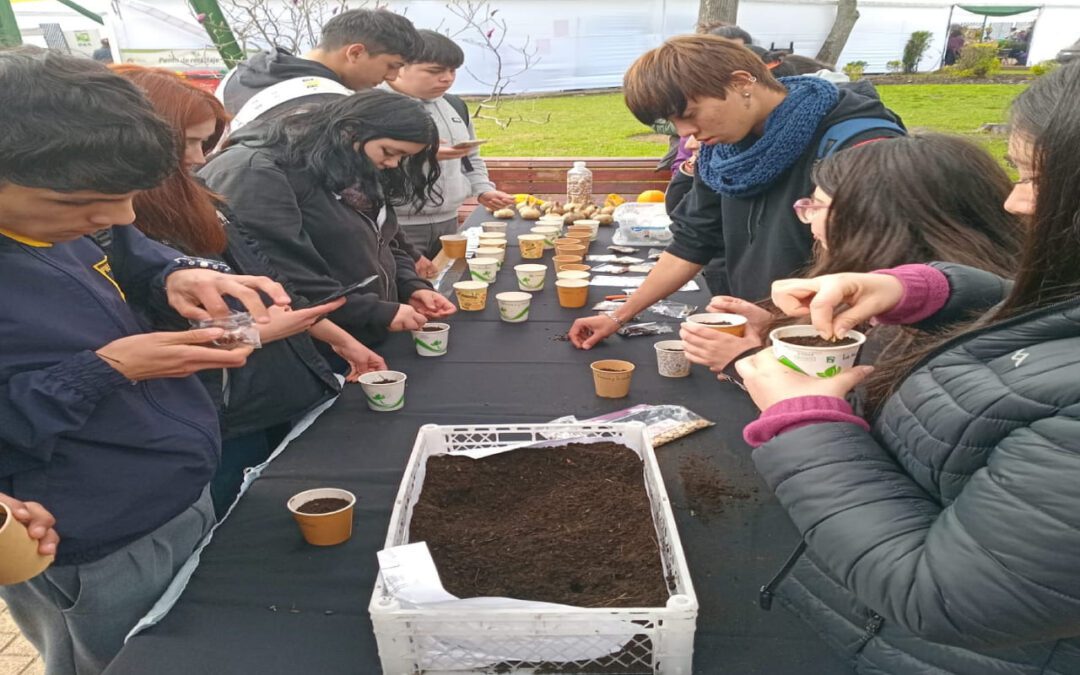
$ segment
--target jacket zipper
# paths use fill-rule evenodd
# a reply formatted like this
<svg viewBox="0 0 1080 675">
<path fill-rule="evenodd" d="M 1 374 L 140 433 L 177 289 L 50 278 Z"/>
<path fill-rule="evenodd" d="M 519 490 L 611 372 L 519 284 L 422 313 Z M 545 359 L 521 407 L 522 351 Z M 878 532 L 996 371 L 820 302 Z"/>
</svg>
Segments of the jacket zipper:
<svg viewBox="0 0 1080 675">
<path fill-rule="evenodd" d="M 760 587 L 759 592 L 758 602 L 760 609 L 767 611 L 771 610 L 772 603 L 776 587 L 786 578 L 806 549 L 807 545 L 805 541 L 800 541 L 798 545 L 784 563 L 779 571 L 764 585 Z"/>
<path fill-rule="evenodd" d="M 756 229 L 755 224 L 755 214 L 758 210 L 758 198 L 754 197 L 751 202 L 749 215 L 747 219 L 747 224 L 748 246 L 753 244 L 754 238 L 754 234 Z"/>
<path fill-rule="evenodd" d="M 389 274 L 383 265 L 381 258 L 381 251 L 385 242 L 382 236 L 381 231 L 377 223 L 363 213 L 356 211 L 369 225 L 376 236 L 377 246 L 376 262 L 384 288 L 384 297 L 390 297 L 390 287 Z"/>
</svg>

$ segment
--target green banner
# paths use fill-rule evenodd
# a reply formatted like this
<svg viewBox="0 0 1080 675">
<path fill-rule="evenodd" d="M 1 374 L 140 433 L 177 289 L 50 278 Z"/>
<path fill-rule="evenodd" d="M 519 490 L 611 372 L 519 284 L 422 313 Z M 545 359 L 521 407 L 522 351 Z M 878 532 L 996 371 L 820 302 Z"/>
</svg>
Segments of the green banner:
<svg viewBox="0 0 1080 675">
<path fill-rule="evenodd" d="M 1011 16 L 1028 12 L 1040 9 L 1040 6 L 986 6 L 964 5 L 957 5 L 962 9 L 971 13 L 984 16 L 995 17 L 1000 17 Z"/>
</svg>

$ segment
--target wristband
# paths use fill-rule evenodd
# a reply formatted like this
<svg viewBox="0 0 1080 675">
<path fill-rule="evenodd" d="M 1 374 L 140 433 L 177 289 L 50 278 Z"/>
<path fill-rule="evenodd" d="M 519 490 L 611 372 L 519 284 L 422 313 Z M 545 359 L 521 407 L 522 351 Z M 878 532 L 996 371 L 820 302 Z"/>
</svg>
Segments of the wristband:
<svg viewBox="0 0 1080 675">
<path fill-rule="evenodd" d="M 178 269 L 206 269 L 225 274 L 232 274 L 233 272 L 230 266 L 222 262 L 203 258 L 185 256 L 176 258 L 174 261 Z"/>
<path fill-rule="evenodd" d="M 604 312 L 603 314 L 615 322 L 620 328 L 624 326 L 627 320 L 623 320 L 616 317 L 614 311 L 609 312 Z"/>
</svg>

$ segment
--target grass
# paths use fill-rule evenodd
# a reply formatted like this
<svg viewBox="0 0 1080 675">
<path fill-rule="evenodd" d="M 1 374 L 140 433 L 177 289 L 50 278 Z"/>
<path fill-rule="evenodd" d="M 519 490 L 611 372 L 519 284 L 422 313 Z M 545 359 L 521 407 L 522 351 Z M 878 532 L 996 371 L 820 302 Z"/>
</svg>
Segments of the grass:
<svg viewBox="0 0 1080 675">
<path fill-rule="evenodd" d="M 476 120 L 477 136 L 491 141 L 482 148 L 483 156 L 628 156 L 659 157 L 667 150 L 667 140 L 638 122 L 627 110 L 619 93 L 569 95 L 554 97 L 510 99 L 504 105 L 501 116 L 513 118 L 508 126 L 503 129 L 490 120 Z M 1026 85 L 1002 84 L 927 85 L 882 85 L 878 90 L 885 104 L 901 115 L 909 128 L 962 134 L 981 144 L 1000 161 L 1005 151 L 1005 138 L 977 132 L 984 123 L 998 123 L 1004 120 L 1008 104 Z"/>
</svg>

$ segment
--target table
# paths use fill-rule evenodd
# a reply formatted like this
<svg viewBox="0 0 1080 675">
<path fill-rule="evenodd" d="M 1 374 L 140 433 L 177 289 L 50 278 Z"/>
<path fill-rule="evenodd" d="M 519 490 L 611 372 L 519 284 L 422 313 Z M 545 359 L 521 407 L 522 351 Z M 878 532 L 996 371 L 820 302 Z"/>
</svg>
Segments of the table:
<svg viewBox="0 0 1080 675">
<path fill-rule="evenodd" d="M 756 608 L 757 591 L 777 570 L 799 540 L 789 519 L 756 474 L 740 430 L 757 412 L 747 396 L 732 383 L 720 383 L 707 370 L 696 366 L 688 379 L 664 379 L 657 374 L 653 342 L 674 336 L 623 338 L 614 336 L 588 353 L 558 339 L 584 310 L 569 310 L 558 307 L 549 252 L 542 261 L 549 266 L 546 289 L 535 295 L 527 324 L 501 323 L 493 292 L 517 288 L 511 268 L 521 260 L 512 244 L 484 312 L 460 312 L 451 319 L 449 354 L 438 358 L 418 358 L 408 335 L 396 335 L 378 349 L 392 366 L 409 374 L 406 408 L 393 414 L 368 411 L 359 386 L 349 385 L 336 403 L 265 470 L 216 533 L 181 600 L 161 623 L 131 639 L 107 671 L 110 675 L 250 673 L 371 674 L 381 672 L 367 607 L 377 572 L 376 552 L 383 546 L 393 501 L 420 424 L 470 424 L 547 421 L 569 413 L 584 418 L 642 403 L 681 403 L 717 424 L 657 450 L 700 604 L 695 651 L 695 673 L 829 674 L 852 673 L 849 666 L 831 653 L 809 628 L 778 606 L 768 613 Z M 292 494 L 327 484 L 348 489 L 358 496 L 354 538 L 341 546 L 320 549 L 305 544 L 284 505 Z M 701 466 L 714 467 L 749 499 L 731 499 L 718 514 L 690 513 L 682 474 Z M 588 363 L 601 358 L 624 358 L 638 364 L 629 398 L 604 400 L 594 396 Z M 704 307 L 708 294 L 703 290 L 672 297 Z M 603 228 L 590 253 L 604 252 L 612 228 Z M 532 223 L 512 221 L 508 230 L 511 242 Z M 589 306 L 615 290 L 591 288 Z M 465 226 L 473 226 L 490 217 L 479 208 Z"/>
</svg>

